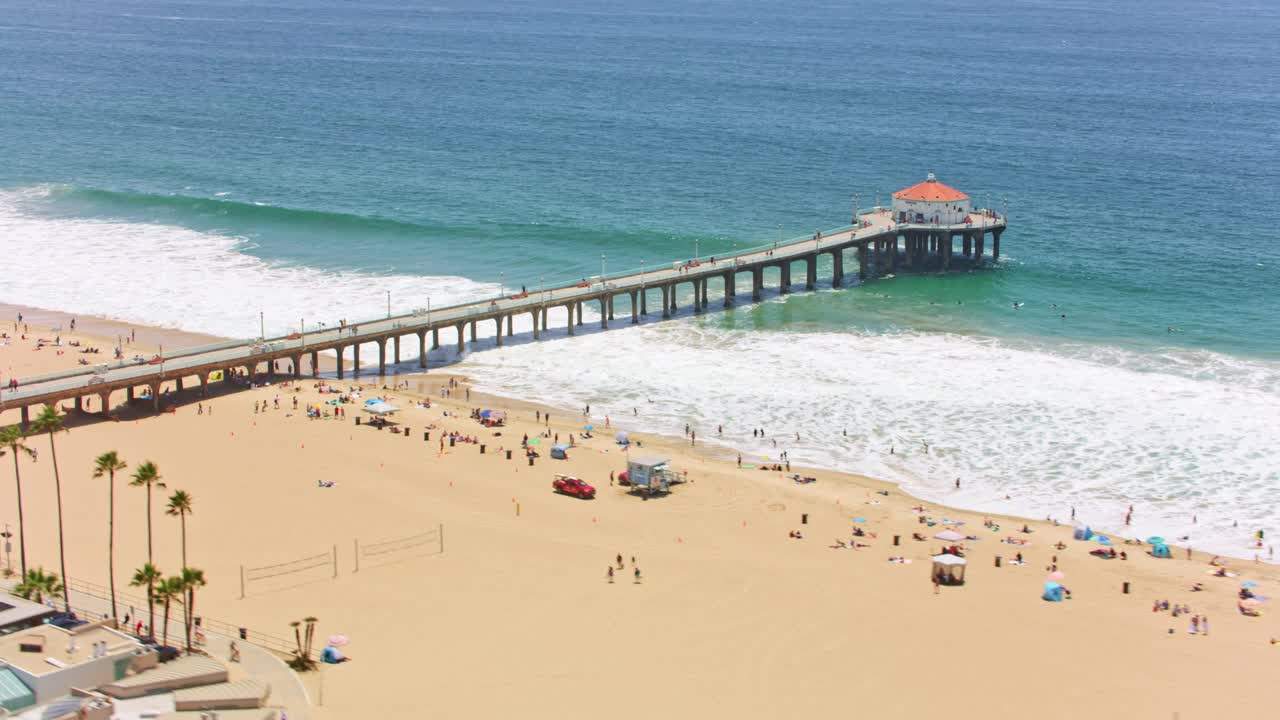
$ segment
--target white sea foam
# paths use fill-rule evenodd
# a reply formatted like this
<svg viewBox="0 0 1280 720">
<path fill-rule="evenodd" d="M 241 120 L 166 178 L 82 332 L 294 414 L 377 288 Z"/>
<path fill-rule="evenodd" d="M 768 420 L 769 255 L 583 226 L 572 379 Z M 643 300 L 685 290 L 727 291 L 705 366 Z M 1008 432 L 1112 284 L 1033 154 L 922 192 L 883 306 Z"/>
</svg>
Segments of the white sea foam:
<svg viewBox="0 0 1280 720">
<path fill-rule="evenodd" d="M 1057 352 L 1012 346 L 997 340 L 936 333 L 761 333 L 725 329 L 693 319 L 471 355 L 463 368 L 489 390 L 576 406 L 590 402 L 596 420 L 609 413 L 616 426 L 680 435 L 687 421 L 704 437 L 743 449 L 745 463 L 777 458 L 784 448 L 795 461 L 898 481 L 914 493 L 953 505 L 1067 521 L 1074 505 L 1079 519 L 1129 535 L 1190 536 L 1190 545 L 1246 557 L 1250 532 L 1280 525 L 1280 514 L 1271 499 L 1280 479 L 1273 457 L 1280 426 L 1280 366 L 1201 352 L 1169 353 L 1152 357 L 1108 348 L 1089 357 L 1084 346 Z M 1123 520 L 1128 504 L 1135 505 L 1133 526 L 1125 530 Z M 752 428 L 764 428 L 769 439 L 755 440 Z"/>
<path fill-rule="evenodd" d="M 1280 365 L 1204 352 L 1139 353 L 1091 344 L 1045 348 L 1026 343 L 937 333 L 761 332 L 730 330 L 693 318 L 578 336 L 553 342 L 509 344 L 502 352 L 474 352 L 461 367 L 489 390 L 576 407 L 589 402 L 597 419 L 607 412 L 620 427 L 680 435 L 687 421 L 701 437 L 742 449 L 748 463 L 788 450 L 793 460 L 898 481 L 913 492 L 955 505 L 1066 519 L 1073 505 L 1079 517 L 1105 529 L 1122 529 L 1126 505 L 1135 504 L 1134 535 L 1190 536 L 1192 545 L 1246 557 L 1249 532 L 1280 527 L 1280 514 L 1271 498 L 1280 481 L 1273 459 L 1280 421 Z M 7 262 L 0 300 L 234 337 L 256 335 L 259 309 L 265 310 L 268 333 L 295 329 L 299 320 L 361 319 L 385 314 L 387 288 L 401 311 L 431 295 L 434 307 L 492 294 L 496 287 L 455 277 L 383 276 L 276 265 L 243 253 L 243 239 L 163 225 L 44 217 L 27 209 L 52 191 L 43 187 L 0 192 L 0 249 Z M 765 428 L 769 440 L 752 439 L 752 427 Z"/>
<path fill-rule="evenodd" d="M 33 211 L 58 187 L 40 186 L 0 192 L 0 252 L 5 259 L 4 282 L 0 286 L 0 299 L 9 302 L 230 337 L 257 336 L 261 310 L 268 334 L 294 331 L 303 320 L 309 328 L 319 321 L 331 324 L 343 318 L 354 321 L 385 316 L 389 290 L 394 312 L 407 312 L 430 297 L 435 308 L 491 294 L 497 287 L 459 277 L 428 277 L 328 271 L 270 263 L 240 251 L 248 243 L 242 238 L 199 232 L 177 226 L 93 219 L 44 217 Z"/>
</svg>

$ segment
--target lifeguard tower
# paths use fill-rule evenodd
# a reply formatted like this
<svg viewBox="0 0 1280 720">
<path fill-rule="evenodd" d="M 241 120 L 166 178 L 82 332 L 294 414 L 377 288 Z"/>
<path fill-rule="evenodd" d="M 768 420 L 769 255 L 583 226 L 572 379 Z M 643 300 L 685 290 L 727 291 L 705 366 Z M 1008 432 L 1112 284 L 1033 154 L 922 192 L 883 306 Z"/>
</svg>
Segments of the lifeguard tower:
<svg viewBox="0 0 1280 720">
<path fill-rule="evenodd" d="M 664 458 L 646 457 L 628 460 L 628 479 L 632 486 L 633 491 L 652 495 L 657 492 L 669 492 L 670 486 L 683 481 L 683 477 L 668 467 L 669 460 Z"/>
</svg>

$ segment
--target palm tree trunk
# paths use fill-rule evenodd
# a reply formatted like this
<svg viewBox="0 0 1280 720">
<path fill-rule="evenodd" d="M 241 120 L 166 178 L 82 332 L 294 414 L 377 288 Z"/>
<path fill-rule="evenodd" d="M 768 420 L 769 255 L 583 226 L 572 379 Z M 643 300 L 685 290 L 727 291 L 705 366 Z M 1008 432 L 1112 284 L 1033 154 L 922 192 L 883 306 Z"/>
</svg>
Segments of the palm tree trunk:
<svg viewBox="0 0 1280 720">
<path fill-rule="evenodd" d="M 154 593 L 153 582 L 148 582 L 147 594 L 149 621 L 149 625 L 148 630 L 151 637 L 154 638 Z"/>
<path fill-rule="evenodd" d="M 194 589 L 189 588 L 186 591 L 185 618 L 186 648 L 189 654 L 192 650 L 192 644 L 191 639 L 194 620 Z"/>
<path fill-rule="evenodd" d="M 148 554 L 148 563 L 154 565 L 152 547 L 151 490 L 151 484 L 147 482 L 147 532 Z"/>
<path fill-rule="evenodd" d="M 25 534 L 23 518 L 23 513 L 22 494 L 18 458 L 18 453 L 15 451 L 13 455 L 15 470 L 15 476 L 19 533 L 21 576 L 25 578 L 27 570 L 27 566 L 25 550 Z"/>
<path fill-rule="evenodd" d="M 60 567 L 63 584 L 63 596 L 66 607 L 70 611 L 69 592 L 69 580 L 66 572 L 64 534 L 62 504 L 59 473 L 53 431 L 49 435 L 51 455 L 55 477 L 55 486 L 57 506 Z"/>
<path fill-rule="evenodd" d="M 166 596 L 164 608 L 164 627 L 162 631 L 162 645 L 167 646 L 167 638 L 170 613 L 171 599 L 167 596 Z"/>
<path fill-rule="evenodd" d="M 114 470 L 109 470 L 109 584 L 111 597 L 112 619 L 118 619 L 115 585 L 114 568 Z M 64 576 L 64 585 L 67 581 Z"/>
<path fill-rule="evenodd" d="M 182 538 L 182 566 L 185 570 L 187 566 L 186 537 L 185 522 L 185 512 L 181 512 L 180 515 Z"/>
</svg>

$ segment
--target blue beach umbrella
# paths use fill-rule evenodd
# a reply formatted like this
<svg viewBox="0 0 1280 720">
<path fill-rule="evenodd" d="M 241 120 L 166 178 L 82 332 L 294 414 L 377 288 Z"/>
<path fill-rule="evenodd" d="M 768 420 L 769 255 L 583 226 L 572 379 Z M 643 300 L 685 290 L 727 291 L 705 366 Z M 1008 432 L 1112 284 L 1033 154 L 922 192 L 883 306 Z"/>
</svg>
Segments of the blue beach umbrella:
<svg viewBox="0 0 1280 720">
<path fill-rule="evenodd" d="M 1257 584 L 1253 582 L 1248 582 L 1248 581 L 1242 583 L 1242 587 L 1247 588 L 1252 588 L 1257 587 Z"/>
<path fill-rule="evenodd" d="M 594 429 L 594 425 L 585 425 L 583 429 L 586 431 L 590 431 Z"/>
<path fill-rule="evenodd" d="M 853 517 L 853 522 L 858 523 L 862 523 L 866 522 L 866 519 L 862 517 L 855 517 L 854 519 Z"/>
<path fill-rule="evenodd" d="M 1152 545 L 1163 544 L 1167 543 L 1165 539 L 1159 536 L 1154 536 L 1147 538 L 1146 542 Z"/>
<path fill-rule="evenodd" d="M 1101 545 L 1108 546 L 1112 544 L 1110 540 L 1107 536 L 1101 535 L 1097 535 L 1093 538 Z"/>
</svg>

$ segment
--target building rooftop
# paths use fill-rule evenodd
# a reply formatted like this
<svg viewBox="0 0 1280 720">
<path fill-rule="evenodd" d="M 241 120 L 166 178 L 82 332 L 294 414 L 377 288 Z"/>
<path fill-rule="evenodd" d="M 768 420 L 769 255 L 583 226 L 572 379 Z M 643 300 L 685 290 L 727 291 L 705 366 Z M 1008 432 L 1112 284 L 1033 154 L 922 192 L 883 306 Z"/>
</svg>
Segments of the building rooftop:
<svg viewBox="0 0 1280 720">
<path fill-rule="evenodd" d="M 0 637 L 0 661 L 36 676 L 54 673 L 62 669 L 94 660 L 94 644 L 106 641 L 108 655 L 114 655 L 124 651 L 132 651 L 141 646 L 135 639 L 105 627 L 88 627 L 77 634 L 55 626 L 46 624 Z"/>
<path fill-rule="evenodd" d="M 47 606 L 4 593 L 0 593 L 0 633 L 13 626 L 27 626 L 40 618 L 53 614 L 54 610 Z"/>
<path fill-rule="evenodd" d="M 968 195 L 938 181 L 933 173 L 929 173 L 927 180 L 911 187 L 893 193 L 893 198 L 898 199 L 925 202 L 953 202 L 970 199 Z"/>
</svg>

